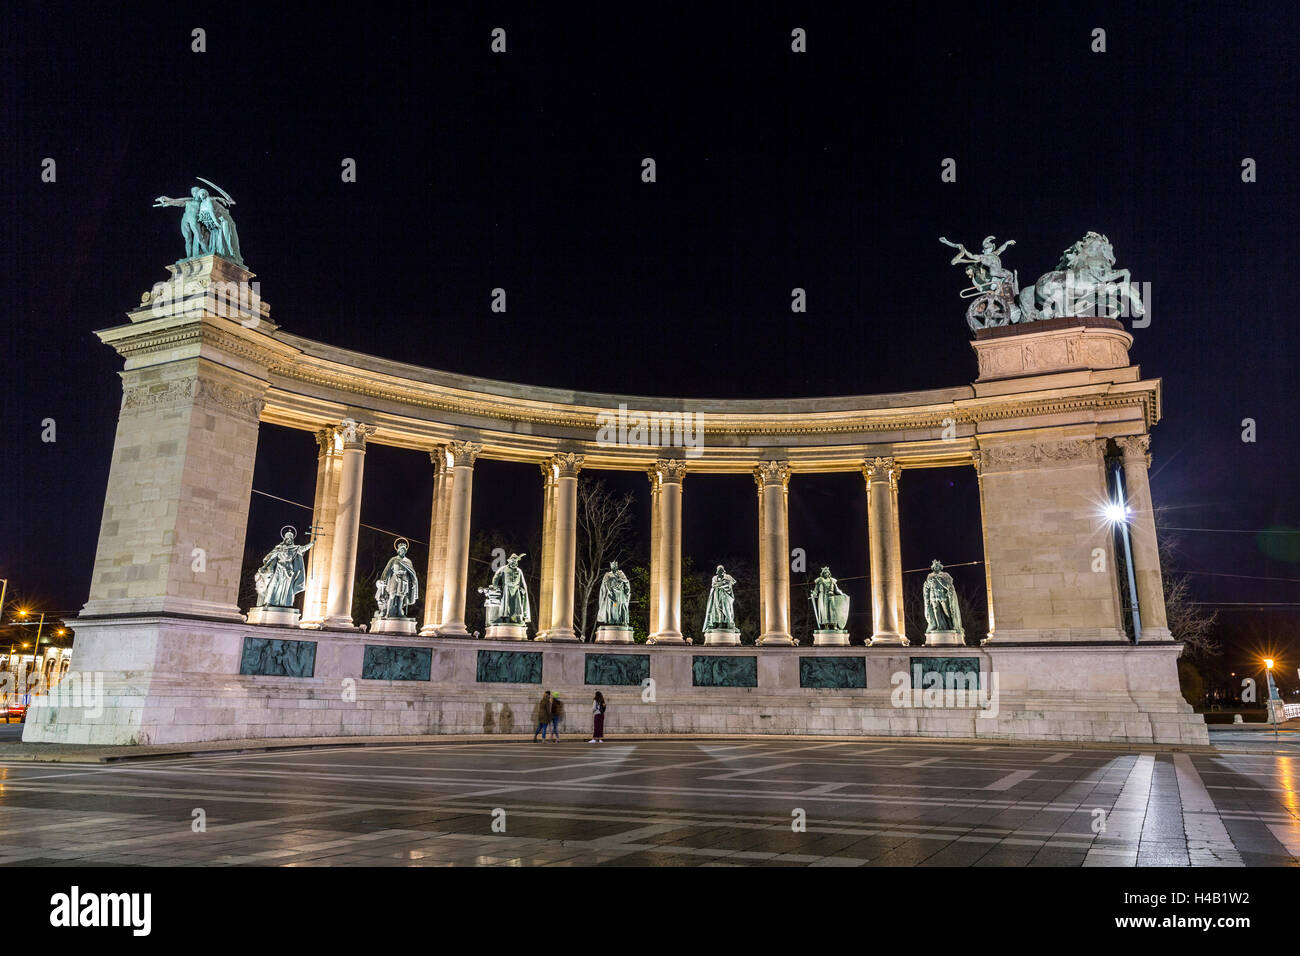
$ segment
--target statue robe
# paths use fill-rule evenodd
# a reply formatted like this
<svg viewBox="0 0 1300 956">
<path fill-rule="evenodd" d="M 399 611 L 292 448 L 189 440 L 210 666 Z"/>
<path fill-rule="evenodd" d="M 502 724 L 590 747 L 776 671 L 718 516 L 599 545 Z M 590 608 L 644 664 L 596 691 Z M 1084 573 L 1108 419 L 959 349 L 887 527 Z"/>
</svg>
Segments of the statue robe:
<svg viewBox="0 0 1300 956">
<path fill-rule="evenodd" d="M 412 563 L 408 558 L 396 555 L 390 559 L 377 583 L 378 616 L 389 618 L 398 618 L 405 617 L 407 607 L 419 600 L 418 576 Z"/>
<path fill-rule="evenodd" d="M 596 619 L 598 624 L 605 624 L 626 626 L 629 622 L 630 583 L 623 571 L 612 571 L 605 574 L 599 592 L 598 614 Z"/>
<path fill-rule="evenodd" d="M 705 615 L 704 630 L 721 629 L 735 629 L 734 602 L 734 589 L 735 579 L 726 573 L 713 577 Z"/>
<path fill-rule="evenodd" d="M 507 564 L 498 570 L 494 576 L 492 586 L 500 591 L 500 609 L 498 621 L 504 624 L 527 624 L 531 622 L 531 613 L 529 597 L 523 572 L 517 567 L 512 568 Z"/>
<path fill-rule="evenodd" d="M 305 569 L 302 555 L 311 545 L 300 546 L 280 543 L 267 555 L 257 577 L 265 586 L 259 590 L 259 603 L 263 606 L 292 607 L 297 594 L 305 590 Z"/>
</svg>

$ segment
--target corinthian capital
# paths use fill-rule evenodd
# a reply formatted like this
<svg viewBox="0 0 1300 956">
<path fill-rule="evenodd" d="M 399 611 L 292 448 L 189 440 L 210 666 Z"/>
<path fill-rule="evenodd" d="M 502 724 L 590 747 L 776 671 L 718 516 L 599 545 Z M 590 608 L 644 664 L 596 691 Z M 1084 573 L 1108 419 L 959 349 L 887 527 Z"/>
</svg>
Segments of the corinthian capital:
<svg viewBox="0 0 1300 956">
<path fill-rule="evenodd" d="M 340 422 L 337 428 L 345 447 L 351 446 L 364 448 L 366 439 L 377 430 L 375 426 L 358 422 L 349 418 Z"/>
<path fill-rule="evenodd" d="M 1125 463 L 1142 459 L 1149 468 L 1151 463 L 1150 446 L 1150 434 L 1120 437 L 1115 440 L 1121 450 Z"/>
<path fill-rule="evenodd" d="M 784 486 L 788 483 L 790 471 L 788 461 L 767 460 L 759 463 L 753 470 L 755 481 L 760 487 L 771 484 L 780 484 Z"/>
<path fill-rule="evenodd" d="M 455 467 L 472 467 L 483 448 L 482 444 L 470 441 L 450 441 L 448 445 L 448 452 Z"/>
<path fill-rule="evenodd" d="M 866 460 L 862 467 L 862 473 L 868 483 L 875 481 L 882 482 L 887 481 L 892 483 L 896 481 L 899 470 L 895 458 L 891 457 L 874 457 Z"/>
<path fill-rule="evenodd" d="M 327 426 L 317 430 L 314 434 L 319 450 L 319 456 L 341 453 L 341 434 L 337 426 Z"/>
<path fill-rule="evenodd" d="M 585 456 L 573 453 L 558 453 L 553 455 L 550 461 L 557 477 L 574 478 L 578 475 L 585 461 Z"/>
<path fill-rule="evenodd" d="M 659 474 L 660 483 L 681 483 L 686 472 L 686 461 L 682 459 L 658 459 L 655 466 Z"/>
</svg>

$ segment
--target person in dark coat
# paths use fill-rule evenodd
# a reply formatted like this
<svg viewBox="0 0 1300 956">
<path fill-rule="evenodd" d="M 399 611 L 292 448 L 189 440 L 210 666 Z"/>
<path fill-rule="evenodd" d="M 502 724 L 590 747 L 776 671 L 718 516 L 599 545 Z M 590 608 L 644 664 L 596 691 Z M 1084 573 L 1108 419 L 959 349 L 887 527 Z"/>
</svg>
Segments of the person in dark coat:
<svg viewBox="0 0 1300 956">
<path fill-rule="evenodd" d="M 594 743 L 599 743 L 603 742 L 606 705 L 602 692 L 596 691 L 593 703 L 593 714 L 594 736 L 589 742 Z"/>
<path fill-rule="evenodd" d="M 534 735 L 534 742 L 538 741 L 539 732 L 544 743 L 547 727 L 552 722 L 553 710 L 553 705 L 551 691 L 545 691 L 537 707 L 537 715 L 538 723 Z"/>
<path fill-rule="evenodd" d="M 559 725 L 564 716 L 564 706 L 558 694 L 551 693 L 551 723 L 553 734 L 553 742 L 559 742 Z"/>
</svg>

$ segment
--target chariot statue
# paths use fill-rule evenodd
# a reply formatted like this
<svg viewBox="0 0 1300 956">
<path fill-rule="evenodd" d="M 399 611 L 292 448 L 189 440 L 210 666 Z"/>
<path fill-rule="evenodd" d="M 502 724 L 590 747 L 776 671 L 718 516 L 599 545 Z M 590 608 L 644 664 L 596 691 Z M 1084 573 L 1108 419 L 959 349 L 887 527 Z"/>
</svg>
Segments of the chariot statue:
<svg viewBox="0 0 1300 956">
<path fill-rule="evenodd" d="M 966 264 L 971 285 L 960 293 L 962 298 L 971 300 L 967 310 L 967 321 L 973 331 L 995 327 L 1061 317 L 1100 316 L 1116 319 L 1127 307 L 1136 318 L 1142 316 L 1145 310 L 1127 269 L 1116 269 L 1113 248 L 1105 235 L 1090 231 L 1064 251 L 1056 269 L 1041 276 L 1032 286 L 1020 289 L 1017 273 L 1002 266 L 1001 255 L 1015 240 L 997 245 L 994 236 L 985 237 L 979 253 L 970 252 L 962 245 L 940 236 L 941 242 L 957 250 L 950 264 Z"/>
</svg>

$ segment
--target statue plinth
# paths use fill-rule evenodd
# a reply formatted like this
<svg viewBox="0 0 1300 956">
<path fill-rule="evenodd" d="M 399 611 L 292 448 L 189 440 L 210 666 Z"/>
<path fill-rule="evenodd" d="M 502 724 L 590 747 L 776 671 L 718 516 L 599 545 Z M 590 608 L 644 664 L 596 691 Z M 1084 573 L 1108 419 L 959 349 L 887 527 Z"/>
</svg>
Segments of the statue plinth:
<svg viewBox="0 0 1300 956">
<path fill-rule="evenodd" d="M 528 640 L 527 629 L 526 625 L 520 624 L 494 623 L 486 628 L 484 639 L 491 639 L 524 641 Z"/>
<path fill-rule="evenodd" d="M 604 644 L 629 644 L 634 643 L 633 628 L 625 625 L 600 624 L 596 631 L 594 642 Z"/>
<path fill-rule="evenodd" d="M 1116 319 L 1096 317 L 1063 317 L 978 330 L 971 344 L 977 355 L 980 382 L 1073 371 L 1115 369 L 1130 366 L 1129 351 L 1133 338 Z"/>
<path fill-rule="evenodd" d="M 964 646 L 965 640 L 962 632 L 948 630 L 946 631 L 927 631 L 925 637 L 925 646 Z"/>
<path fill-rule="evenodd" d="M 704 646 L 739 646 L 741 642 L 741 631 L 736 628 L 714 628 L 703 631 Z"/>
<path fill-rule="evenodd" d="M 272 606 L 255 606 L 248 611 L 245 619 L 248 624 L 297 627 L 299 622 L 300 612 L 297 608 Z"/>
<path fill-rule="evenodd" d="M 833 629 L 814 629 L 813 634 L 813 646 L 850 646 L 850 639 L 847 630 Z"/>
<path fill-rule="evenodd" d="M 372 634 L 384 634 L 413 635 L 417 632 L 416 619 L 407 617 L 395 618 L 387 618 L 376 615 L 372 620 L 368 632 Z"/>
<path fill-rule="evenodd" d="M 873 635 L 870 641 L 870 646 L 910 646 L 910 642 L 904 635 L 892 632 Z"/>
</svg>

